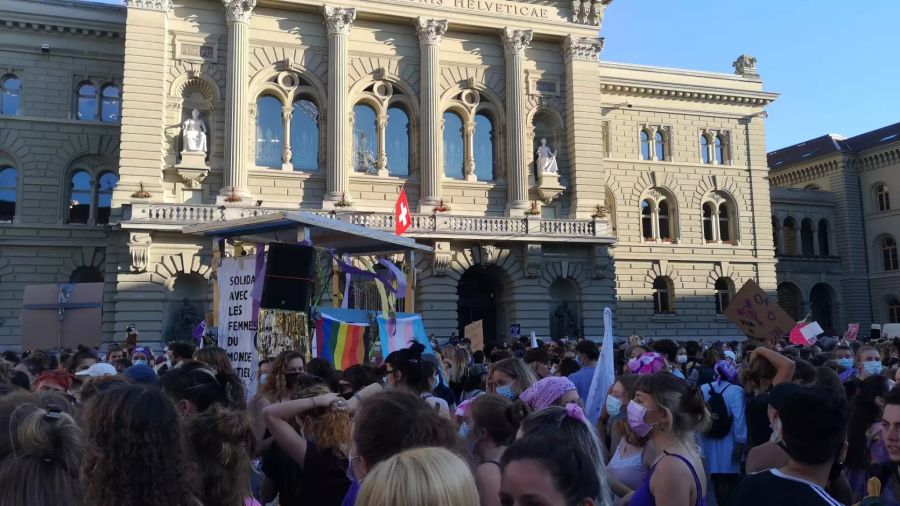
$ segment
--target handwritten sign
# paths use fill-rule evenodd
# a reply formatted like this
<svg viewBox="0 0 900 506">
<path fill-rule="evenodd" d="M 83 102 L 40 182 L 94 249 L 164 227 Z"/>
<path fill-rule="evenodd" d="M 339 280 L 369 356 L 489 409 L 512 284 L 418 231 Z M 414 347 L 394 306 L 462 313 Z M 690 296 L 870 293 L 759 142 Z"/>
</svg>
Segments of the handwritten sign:
<svg viewBox="0 0 900 506">
<path fill-rule="evenodd" d="M 255 341 L 257 330 L 257 318 L 254 318 L 254 303 L 251 293 L 255 284 L 255 256 L 245 256 L 237 258 L 225 258 L 217 270 L 219 293 L 218 343 L 226 352 L 238 376 L 244 384 L 249 397 L 255 394 L 257 363 L 257 353 Z"/>
<path fill-rule="evenodd" d="M 728 306 L 724 313 L 727 318 L 735 324 L 740 332 L 752 340 L 772 347 L 776 341 L 789 334 L 794 325 L 794 320 L 752 280 L 748 280 Z"/>
<path fill-rule="evenodd" d="M 856 341 L 858 336 L 860 325 L 859 323 L 852 323 L 848 325 L 848 329 L 844 335 L 844 338 L 849 341 Z"/>
<path fill-rule="evenodd" d="M 471 341 L 471 347 L 472 351 L 482 350 L 484 349 L 483 326 L 483 320 L 479 320 L 465 326 L 464 331 L 464 337 Z"/>
</svg>

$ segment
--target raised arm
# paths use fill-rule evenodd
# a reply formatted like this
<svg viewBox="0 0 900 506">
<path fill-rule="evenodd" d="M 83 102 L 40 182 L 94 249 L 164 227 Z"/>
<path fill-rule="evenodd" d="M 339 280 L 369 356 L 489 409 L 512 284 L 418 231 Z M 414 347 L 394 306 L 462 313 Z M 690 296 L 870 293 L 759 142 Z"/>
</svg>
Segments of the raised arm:
<svg viewBox="0 0 900 506">
<path fill-rule="evenodd" d="M 793 377 L 795 365 L 791 359 L 771 349 L 762 347 L 756 347 L 751 354 L 751 361 L 757 357 L 759 357 L 767 361 L 776 369 L 776 373 L 772 381 L 773 386 L 791 381 Z"/>
<path fill-rule="evenodd" d="M 292 400 L 271 405 L 262 409 L 262 416 L 265 424 L 271 433 L 274 439 L 285 453 L 297 463 L 302 470 L 308 445 L 306 439 L 293 428 L 288 421 L 306 411 L 318 408 L 331 407 L 333 402 L 340 399 L 336 394 L 330 393 L 311 398 Z"/>
</svg>

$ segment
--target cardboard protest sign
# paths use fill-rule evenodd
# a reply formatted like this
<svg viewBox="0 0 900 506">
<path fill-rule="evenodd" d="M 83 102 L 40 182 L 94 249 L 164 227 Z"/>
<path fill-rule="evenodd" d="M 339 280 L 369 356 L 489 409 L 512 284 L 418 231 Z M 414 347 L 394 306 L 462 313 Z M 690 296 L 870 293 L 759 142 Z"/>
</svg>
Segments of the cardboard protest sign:
<svg viewBox="0 0 900 506">
<path fill-rule="evenodd" d="M 24 350 L 44 349 L 61 347 L 74 349 L 79 345 L 98 347 L 101 340 L 103 283 L 65 283 L 61 284 L 33 285 L 24 287 L 21 345 Z"/>
<path fill-rule="evenodd" d="M 238 376 L 244 384 L 248 398 L 255 394 L 256 388 L 257 359 L 256 338 L 258 319 L 258 309 L 254 307 L 255 303 L 251 295 L 256 281 L 256 256 L 243 256 L 243 257 L 223 259 L 217 271 L 219 293 L 218 322 L 218 345 L 225 350 Z"/>
<path fill-rule="evenodd" d="M 471 341 L 471 347 L 472 351 L 483 350 L 484 348 L 483 325 L 483 320 L 479 320 L 465 326 L 464 331 L 464 337 Z"/>
<path fill-rule="evenodd" d="M 794 320 L 751 279 L 747 281 L 728 306 L 724 313 L 727 318 L 735 324 L 739 331 L 753 341 L 772 347 L 776 341 L 789 333 L 794 325 Z"/>
</svg>

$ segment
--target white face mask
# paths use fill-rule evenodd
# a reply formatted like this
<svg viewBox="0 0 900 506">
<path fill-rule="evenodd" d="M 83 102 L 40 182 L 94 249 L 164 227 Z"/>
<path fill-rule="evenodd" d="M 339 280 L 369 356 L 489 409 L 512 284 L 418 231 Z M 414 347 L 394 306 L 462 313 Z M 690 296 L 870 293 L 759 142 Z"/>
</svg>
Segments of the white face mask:
<svg viewBox="0 0 900 506">
<path fill-rule="evenodd" d="M 676 362 L 679 364 L 683 364 L 687 363 L 689 357 L 685 354 L 680 354 L 676 356 Z"/>
<path fill-rule="evenodd" d="M 772 434 L 770 438 L 770 441 L 777 444 L 783 442 L 782 430 L 783 432 L 782 423 L 780 417 L 769 423 L 772 430 Z"/>
</svg>

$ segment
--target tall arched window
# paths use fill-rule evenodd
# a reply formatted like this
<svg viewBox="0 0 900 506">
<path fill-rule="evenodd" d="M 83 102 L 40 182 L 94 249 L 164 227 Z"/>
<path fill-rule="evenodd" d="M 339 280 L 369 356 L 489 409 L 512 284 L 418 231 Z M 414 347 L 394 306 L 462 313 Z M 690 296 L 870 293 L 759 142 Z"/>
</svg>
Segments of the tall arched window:
<svg viewBox="0 0 900 506">
<path fill-rule="evenodd" d="M 706 135 L 702 134 L 700 136 L 700 154 L 701 162 L 705 164 L 709 164 L 711 162 L 710 158 L 709 147 L 709 140 Z"/>
<path fill-rule="evenodd" d="M 91 175 L 86 171 L 81 170 L 73 173 L 70 180 L 69 205 L 68 223 L 72 224 L 87 224 L 90 217 L 90 213 L 93 196 Z"/>
<path fill-rule="evenodd" d="M 670 278 L 665 277 L 657 277 L 653 283 L 653 292 L 654 310 L 655 314 L 670 314 L 674 312 L 673 301 L 674 295 Z"/>
<path fill-rule="evenodd" d="M 732 228 L 732 211 L 727 202 L 721 202 L 718 209 L 719 240 L 723 242 L 729 242 L 733 241 L 731 232 Z"/>
<path fill-rule="evenodd" d="M 670 210 L 669 204 L 667 200 L 663 199 L 658 204 L 658 219 L 659 237 L 663 240 L 671 240 L 673 235 L 671 227 Z"/>
<path fill-rule="evenodd" d="M 378 153 L 378 141 L 376 112 L 369 104 L 357 104 L 353 110 L 353 167 L 356 172 L 373 174 L 377 173 L 376 165 Z"/>
<path fill-rule="evenodd" d="M 657 132 L 654 138 L 656 160 L 663 161 L 667 159 L 666 156 L 665 138 L 662 132 Z"/>
<path fill-rule="evenodd" d="M 784 242 L 783 251 L 784 255 L 797 255 L 797 230 L 796 221 L 791 217 L 786 217 L 783 223 L 783 238 Z"/>
<path fill-rule="evenodd" d="M 653 225 L 653 207 L 648 199 L 641 202 L 641 221 L 642 235 L 644 239 L 652 240 L 654 238 Z"/>
<path fill-rule="evenodd" d="M 776 255 L 781 254 L 781 245 L 779 239 L 779 235 L 778 231 L 780 227 L 779 219 L 775 216 L 772 216 L 771 220 L 772 222 L 773 238 L 773 242 L 774 248 Z"/>
<path fill-rule="evenodd" d="M 813 229 L 812 220 L 806 218 L 801 223 L 801 245 L 802 255 L 808 257 L 814 256 Z"/>
<path fill-rule="evenodd" d="M 77 88 L 77 119 L 85 121 L 96 121 L 98 116 L 97 86 L 90 82 L 81 82 Z"/>
<path fill-rule="evenodd" d="M 255 162 L 257 166 L 265 167 L 280 168 L 282 164 L 283 138 L 284 136 L 282 116 L 282 104 L 278 99 L 272 96 L 262 95 L 257 100 L 256 135 L 256 153 Z"/>
<path fill-rule="evenodd" d="M 445 174 L 448 178 L 459 179 L 464 179 L 463 164 L 464 155 L 463 124 L 462 119 L 457 113 L 448 111 L 443 114 L 443 133 L 444 167 Z"/>
<path fill-rule="evenodd" d="M 643 129 L 640 133 L 640 144 L 641 160 L 651 160 L 651 153 L 650 138 L 648 132 Z"/>
<path fill-rule="evenodd" d="M 15 218 L 17 197 L 17 170 L 11 167 L 0 167 L 0 222 L 11 222 Z"/>
<path fill-rule="evenodd" d="M 118 87 L 110 84 L 103 87 L 101 95 L 100 118 L 101 122 L 120 122 L 120 114 L 121 102 L 120 91 Z"/>
<path fill-rule="evenodd" d="M 703 203 L 702 211 L 704 240 L 707 242 L 715 242 L 713 217 L 714 213 L 714 206 L 711 202 Z"/>
<path fill-rule="evenodd" d="M 888 187 L 883 184 L 876 185 L 875 194 L 878 210 L 878 211 L 882 212 L 890 210 L 890 204 Z"/>
<path fill-rule="evenodd" d="M 888 315 L 889 323 L 900 323 L 900 300 L 892 297 L 888 301 Z"/>
<path fill-rule="evenodd" d="M 319 110 L 315 102 L 306 97 L 301 97 L 293 102 L 290 125 L 291 151 L 292 156 L 291 163 L 294 171 L 306 171 L 313 172 L 318 170 L 319 138 Z"/>
<path fill-rule="evenodd" d="M 475 115 L 475 128 L 472 141 L 474 149 L 475 172 L 477 180 L 482 181 L 490 181 L 494 179 L 495 170 L 494 169 L 494 129 L 492 120 L 486 114 L 480 113 Z"/>
<path fill-rule="evenodd" d="M 410 124 L 409 117 L 405 110 L 398 106 L 393 106 L 388 108 L 387 114 L 388 116 L 386 136 L 386 143 L 388 166 L 389 174 L 393 176 L 409 176 L 410 138 Z"/>
<path fill-rule="evenodd" d="M 677 235 L 678 211 L 675 201 L 667 191 L 657 188 L 652 188 L 649 192 L 650 196 L 641 202 L 641 223 L 642 235 L 645 240 L 652 242 L 658 241 L 667 242 L 674 242 Z"/>
<path fill-rule="evenodd" d="M 108 224 L 111 212 L 112 202 L 112 193 L 117 184 L 119 179 L 116 174 L 107 172 L 102 175 L 99 179 L 97 189 L 97 209 L 96 220 L 97 224 Z"/>
<path fill-rule="evenodd" d="M 727 278 L 718 278 L 714 285 L 716 314 L 722 314 L 730 302 L 732 291 L 732 282 Z"/>
<path fill-rule="evenodd" d="M 829 243 L 829 225 L 826 219 L 821 219 L 818 224 L 818 234 L 819 252 L 820 256 L 830 256 Z"/>
<path fill-rule="evenodd" d="M 714 151 L 715 163 L 719 164 L 723 164 L 725 160 L 724 157 L 724 143 L 722 135 L 716 135 L 714 142 Z"/>
<path fill-rule="evenodd" d="M 893 237 L 885 237 L 881 239 L 880 244 L 882 253 L 883 265 L 884 271 L 892 271 L 897 270 L 900 266 L 898 266 L 898 255 L 896 242 Z"/>
<path fill-rule="evenodd" d="M 12 74 L 8 74 L 0 78 L 0 114 L 5 115 L 15 115 L 18 113 L 20 102 L 21 82 L 17 75 Z"/>
</svg>

